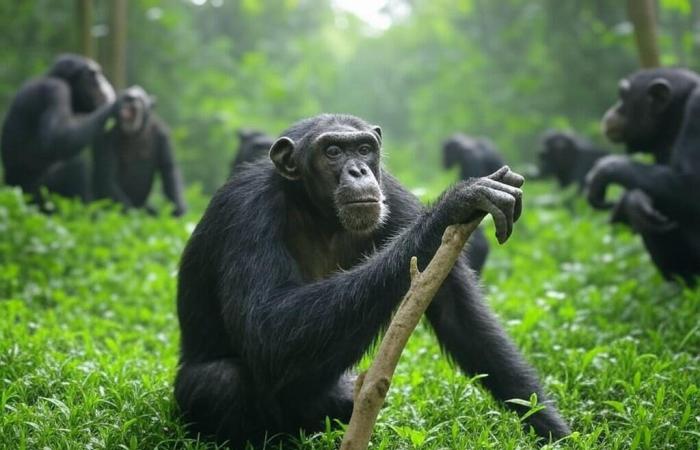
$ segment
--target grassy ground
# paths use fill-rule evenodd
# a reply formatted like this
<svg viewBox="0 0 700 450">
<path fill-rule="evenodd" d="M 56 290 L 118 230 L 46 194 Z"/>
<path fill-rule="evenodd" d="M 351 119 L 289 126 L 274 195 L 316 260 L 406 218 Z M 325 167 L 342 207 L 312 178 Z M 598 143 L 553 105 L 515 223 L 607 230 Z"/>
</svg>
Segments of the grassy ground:
<svg viewBox="0 0 700 450">
<path fill-rule="evenodd" d="M 196 212 L 183 221 L 132 214 L 126 216 L 101 208 L 63 204 L 63 214 L 47 217 L 29 211 L 14 191 L 0 191 L 0 448 L 16 449 L 89 449 L 214 448 L 186 439 L 174 413 L 171 388 L 177 356 L 178 331 L 174 311 L 176 263 L 197 216 Z M 547 448 L 570 449 L 665 448 L 700 449 L 700 289 L 688 290 L 660 280 L 637 239 L 622 229 L 611 229 L 603 218 L 576 201 L 564 208 L 562 198 L 543 195 L 550 185 L 527 186 L 527 208 L 511 240 L 503 248 L 494 243 L 483 281 L 491 304 L 530 361 L 537 367 L 575 432 L 571 437 Z M 499 406 L 480 388 L 478 380 L 465 378 L 443 358 L 429 332 L 422 326 L 409 342 L 375 431 L 372 449 L 518 449 L 534 447 L 535 437 L 521 430 L 518 417 Z M 341 431 L 300 437 L 300 449 L 333 449 L 339 444 Z"/>
</svg>

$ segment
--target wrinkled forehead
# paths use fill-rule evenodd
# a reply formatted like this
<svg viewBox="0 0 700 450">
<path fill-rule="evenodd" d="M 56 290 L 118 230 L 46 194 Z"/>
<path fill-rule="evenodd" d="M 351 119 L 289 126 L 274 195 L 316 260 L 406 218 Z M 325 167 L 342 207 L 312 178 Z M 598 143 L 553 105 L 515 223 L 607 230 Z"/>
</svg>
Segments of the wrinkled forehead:
<svg viewBox="0 0 700 450">
<path fill-rule="evenodd" d="M 370 131 L 359 130 L 349 127 L 344 127 L 339 129 L 322 133 L 316 137 L 312 143 L 315 146 L 322 147 L 333 144 L 337 145 L 356 144 L 367 143 L 380 148 L 380 143 L 376 135 Z"/>
</svg>

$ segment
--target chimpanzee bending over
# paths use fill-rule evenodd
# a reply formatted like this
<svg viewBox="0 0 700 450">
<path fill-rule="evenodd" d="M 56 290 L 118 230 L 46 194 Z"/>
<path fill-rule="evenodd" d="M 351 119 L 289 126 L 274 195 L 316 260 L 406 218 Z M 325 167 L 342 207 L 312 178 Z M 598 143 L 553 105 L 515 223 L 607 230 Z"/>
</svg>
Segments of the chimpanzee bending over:
<svg viewBox="0 0 700 450">
<path fill-rule="evenodd" d="M 578 186 L 579 192 L 583 191 L 586 175 L 596 162 L 610 153 L 595 146 L 593 143 L 581 136 L 568 132 L 549 130 L 542 135 L 541 142 L 541 149 L 538 155 L 538 178 L 555 177 L 561 188 L 565 188 L 574 183 Z"/>
<path fill-rule="evenodd" d="M 485 212 L 493 215 L 499 242 L 506 242 L 520 213 L 522 177 L 504 167 L 488 177 L 461 182 L 444 193 L 434 206 L 426 209 L 380 165 L 381 130 L 353 116 L 327 114 L 297 122 L 270 147 L 270 159 L 247 165 L 216 193 L 183 253 L 178 280 L 178 313 L 181 331 L 181 359 L 175 383 L 175 398 L 190 430 L 241 447 L 246 440 L 257 442 L 267 434 L 323 430 L 324 417 L 348 421 L 354 404 L 351 370 L 378 335 L 409 286 L 409 261 L 414 254 L 424 267 L 439 247 L 446 226 L 468 222 Z M 426 314 L 441 344 L 466 373 L 489 374 L 483 381 L 498 400 L 536 396 L 547 400 L 533 369 L 525 362 L 486 305 L 463 257 L 456 265 Z M 550 405 L 526 419 L 540 436 L 559 438 L 570 432 L 554 406 Z M 508 403 L 521 413 L 522 407 Z"/>
<path fill-rule="evenodd" d="M 79 154 L 101 131 L 109 117 L 113 114 L 115 95 L 114 90 L 102 74 L 100 66 L 92 60 L 74 54 L 63 54 L 58 57 L 46 76 L 27 82 L 17 93 L 10 106 L 4 122 L 0 144 L 6 184 L 13 186 L 19 186 L 43 206 L 44 202 L 40 196 L 40 187 L 65 196 L 79 197 L 87 201 L 89 184 L 87 167 Z"/>
<path fill-rule="evenodd" d="M 243 129 L 238 131 L 239 141 L 239 145 L 238 150 L 234 159 L 231 163 L 231 175 L 240 168 L 243 163 L 252 162 L 260 158 L 267 157 L 270 148 L 274 142 L 274 138 L 261 131 L 255 130 L 249 130 Z"/>
<path fill-rule="evenodd" d="M 443 152 L 443 165 L 445 169 L 450 169 L 456 165 L 460 166 L 460 179 L 465 180 L 487 176 L 505 165 L 504 160 L 491 141 L 485 138 L 474 138 L 460 133 L 456 133 L 444 141 L 442 146 Z M 475 230 L 470 239 L 466 254 L 469 265 L 477 274 L 481 274 L 491 248 L 480 226 Z"/>
<path fill-rule="evenodd" d="M 147 205 L 147 200 L 152 188 L 156 172 L 160 172 L 164 195 L 174 204 L 173 215 L 178 216 L 182 215 L 186 209 L 181 178 L 175 161 L 170 141 L 169 132 L 165 125 L 152 111 L 154 100 L 140 86 L 133 86 L 124 92 L 117 114 L 117 125 L 97 139 L 93 154 L 95 167 L 93 184 L 96 198 L 111 198 L 127 207 L 144 208 L 152 212 L 152 207 Z"/>
<path fill-rule="evenodd" d="M 605 200 L 607 185 L 616 184 L 628 189 L 614 208 L 612 220 L 626 223 L 641 236 L 653 261 L 665 278 L 681 277 L 691 284 L 696 275 L 700 274 L 700 163 L 700 77 L 691 71 L 680 69 L 648 69 L 637 72 L 619 82 L 619 101 L 607 111 L 603 119 L 604 132 L 612 142 L 625 143 L 628 153 L 643 152 L 653 154 L 655 164 L 643 164 L 622 156 L 610 156 L 600 160 L 588 175 L 588 200 L 595 208 L 604 208 L 613 206 Z"/>
<path fill-rule="evenodd" d="M 444 141 L 442 146 L 443 150 L 443 164 L 445 169 L 449 169 L 458 164 L 460 168 L 460 176 L 463 181 L 471 178 L 484 177 L 494 172 L 505 165 L 504 160 L 491 141 L 485 138 L 474 138 L 460 133 L 456 133 Z"/>
</svg>

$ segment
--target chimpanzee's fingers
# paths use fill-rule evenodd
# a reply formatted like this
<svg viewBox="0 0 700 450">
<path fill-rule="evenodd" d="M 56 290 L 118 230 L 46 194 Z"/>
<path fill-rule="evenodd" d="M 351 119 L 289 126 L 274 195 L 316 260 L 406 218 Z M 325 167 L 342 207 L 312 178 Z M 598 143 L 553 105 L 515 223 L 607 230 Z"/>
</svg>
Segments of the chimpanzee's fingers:
<svg viewBox="0 0 700 450">
<path fill-rule="evenodd" d="M 515 198 L 515 203 L 513 213 L 513 221 L 517 221 L 522 213 L 522 197 L 523 193 L 522 190 L 516 187 L 493 180 L 487 177 L 486 177 L 481 180 L 481 183 L 489 188 L 499 190 L 507 193 Z"/>
<path fill-rule="evenodd" d="M 479 186 L 481 202 L 480 207 L 488 213 L 492 215 L 496 229 L 496 236 L 500 244 L 505 242 L 512 234 L 513 226 L 513 213 L 516 201 L 514 197 L 502 191 L 480 186 Z"/>
<path fill-rule="evenodd" d="M 488 176 L 484 178 L 486 178 L 500 182 L 517 188 L 521 187 L 524 183 L 524 177 L 510 170 L 509 166 L 502 166 L 499 170 Z"/>
<path fill-rule="evenodd" d="M 500 181 L 506 173 L 510 170 L 507 166 L 503 166 L 495 172 L 483 178 L 488 178 L 493 180 Z"/>
</svg>

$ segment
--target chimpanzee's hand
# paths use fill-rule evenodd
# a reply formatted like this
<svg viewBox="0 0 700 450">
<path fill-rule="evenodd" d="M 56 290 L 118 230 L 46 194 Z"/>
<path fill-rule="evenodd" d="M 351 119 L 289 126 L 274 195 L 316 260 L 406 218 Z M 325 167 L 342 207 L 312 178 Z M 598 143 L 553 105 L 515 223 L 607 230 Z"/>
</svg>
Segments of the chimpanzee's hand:
<svg viewBox="0 0 700 450">
<path fill-rule="evenodd" d="M 467 223 L 485 214 L 491 214 L 496 227 L 496 236 L 500 244 L 504 243 L 512 233 L 514 223 L 520 216 L 522 209 L 522 192 L 519 188 L 524 184 L 524 178 L 520 175 L 511 171 L 506 165 L 494 173 L 486 177 L 472 179 L 458 183 L 442 200 L 449 211 L 449 223 Z"/>
<path fill-rule="evenodd" d="M 607 209 L 612 208 L 614 204 L 605 200 L 608 185 L 614 183 L 616 175 L 625 169 L 629 164 L 628 158 L 618 155 L 611 155 L 600 159 L 596 163 L 586 176 L 586 196 L 591 206 L 597 209 Z"/>
<path fill-rule="evenodd" d="M 654 207 L 652 198 L 642 191 L 638 189 L 633 189 L 625 193 L 615 206 L 611 214 L 610 223 L 623 223 L 630 226 L 636 231 L 640 233 L 665 233 L 678 227 L 677 222 L 671 220 Z"/>
</svg>

